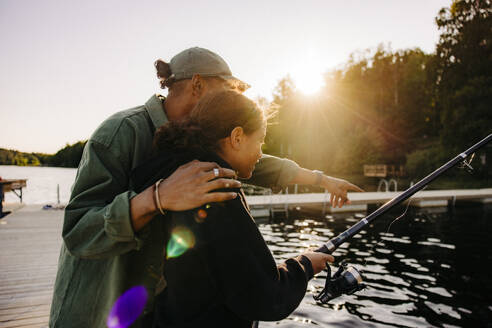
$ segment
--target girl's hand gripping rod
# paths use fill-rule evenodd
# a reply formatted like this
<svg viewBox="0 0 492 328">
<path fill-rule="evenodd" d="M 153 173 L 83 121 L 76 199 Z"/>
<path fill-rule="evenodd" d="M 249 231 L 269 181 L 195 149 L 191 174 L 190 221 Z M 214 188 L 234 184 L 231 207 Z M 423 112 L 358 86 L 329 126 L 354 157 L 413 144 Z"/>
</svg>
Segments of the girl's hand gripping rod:
<svg viewBox="0 0 492 328">
<path fill-rule="evenodd" d="M 337 236 L 331 239 L 316 251 L 331 254 L 341 245 L 378 217 L 385 213 L 395 206 L 409 198 L 434 180 L 443 173 L 460 162 L 464 162 L 465 166 L 470 167 L 465 159 L 469 156 L 492 140 L 492 133 L 485 138 L 452 159 L 430 174 L 394 198 L 390 200 L 373 212 Z M 351 294 L 364 288 L 362 276 L 354 267 L 342 265 L 332 278 L 331 275 L 331 269 L 327 263 L 328 274 L 324 290 L 314 299 L 323 303 L 329 302 L 330 300 L 343 294 Z"/>
</svg>

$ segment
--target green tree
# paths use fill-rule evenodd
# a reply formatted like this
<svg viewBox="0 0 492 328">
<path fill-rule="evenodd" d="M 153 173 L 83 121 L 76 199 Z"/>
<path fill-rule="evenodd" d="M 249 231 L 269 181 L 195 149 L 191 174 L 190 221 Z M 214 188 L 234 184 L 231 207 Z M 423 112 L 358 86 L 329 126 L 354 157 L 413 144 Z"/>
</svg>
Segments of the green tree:
<svg viewBox="0 0 492 328">
<path fill-rule="evenodd" d="M 296 87 L 292 79 L 288 74 L 286 77 L 282 78 L 274 89 L 273 95 L 273 99 L 274 103 L 280 106 L 283 105 L 296 94 Z"/>
<path fill-rule="evenodd" d="M 11 165 L 28 166 L 26 165 L 33 166 L 37 166 L 42 164 L 37 154 L 33 153 L 25 153 L 14 150 L 0 149 L 0 165 Z"/>
<path fill-rule="evenodd" d="M 67 144 L 66 146 L 53 155 L 47 159 L 47 164 L 51 166 L 68 167 L 78 167 L 79 163 L 81 159 L 84 147 L 85 147 L 86 141 L 80 141 L 71 145 Z"/>
<path fill-rule="evenodd" d="M 437 86 L 438 106 L 440 107 L 442 128 L 441 139 L 449 154 L 461 150 L 472 142 L 484 137 L 491 132 L 492 120 L 492 5 L 490 0 L 457 0 L 448 8 L 442 8 L 436 19 L 437 24 L 441 32 L 439 42 L 436 49 L 438 69 L 437 80 Z"/>
<path fill-rule="evenodd" d="M 264 151 L 269 154 L 283 156 L 287 156 L 285 148 L 287 142 L 286 137 L 289 133 L 285 123 L 291 115 L 288 114 L 289 103 L 296 93 L 296 88 L 294 83 L 290 76 L 287 75 L 279 81 L 273 92 L 273 102 L 267 106 L 266 106 L 264 99 L 262 102 L 263 107 L 268 107 L 269 119 L 265 141 Z"/>
<path fill-rule="evenodd" d="M 331 85 L 331 97 L 336 101 L 339 115 L 350 114 L 349 118 L 340 123 L 345 126 L 358 127 L 358 136 L 365 138 L 359 141 L 356 136 L 350 135 L 355 145 L 365 141 L 367 145 L 367 151 L 379 153 L 379 156 L 369 156 L 373 158 L 379 157 L 384 163 L 393 164 L 402 164 L 405 160 L 405 155 L 419 145 L 423 139 L 436 137 L 436 128 L 439 124 L 439 117 L 435 114 L 433 89 L 435 78 L 435 69 L 433 63 L 433 55 L 426 54 L 419 49 L 410 49 L 394 51 L 381 45 L 371 54 L 370 50 L 358 55 L 352 55 L 345 68 L 326 75 L 327 85 Z"/>
<path fill-rule="evenodd" d="M 436 127 L 439 123 L 439 117 L 436 113 L 434 96 L 435 74 L 434 56 L 425 53 L 419 49 L 410 49 L 395 51 L 381 45 L 376 49 L 353 54 L 344 68 L 326 73 L 325 78 L 326 86 L 317 96 L 307 97 L 297 92 L 293 81 L 288 77 L 281 80 L 275 89 L 274 98 L 279 107 L 279 112 L 275 124 L 269 127 L 267 138 L 267 149 L 275 154 L 293 159 L 305 167 L 321 169 L 334 174 L 341 172 L 361 173 L 363 164 L 387 163 L 399 165 L 405 162 L 407 154 L 422 144 L 422 139 L 437 137 Z"/>
</svg>

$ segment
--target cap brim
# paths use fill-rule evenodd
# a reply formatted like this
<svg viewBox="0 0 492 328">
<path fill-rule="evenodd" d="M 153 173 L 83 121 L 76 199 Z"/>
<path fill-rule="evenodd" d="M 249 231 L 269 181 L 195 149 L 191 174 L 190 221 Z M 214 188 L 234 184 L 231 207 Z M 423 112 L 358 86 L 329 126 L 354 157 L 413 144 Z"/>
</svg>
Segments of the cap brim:
<svg viewBox="0 0 492 328">
<path fill-rule="evenodd" d="M 233 81 L 236 83 L 235 87 L 241 91 L 244 91 L 250 88 L 252 86 L 247 83 L 231 75 L 220 75 L 218 76 L 222 78 L 225 80 Z"/>
</svg>

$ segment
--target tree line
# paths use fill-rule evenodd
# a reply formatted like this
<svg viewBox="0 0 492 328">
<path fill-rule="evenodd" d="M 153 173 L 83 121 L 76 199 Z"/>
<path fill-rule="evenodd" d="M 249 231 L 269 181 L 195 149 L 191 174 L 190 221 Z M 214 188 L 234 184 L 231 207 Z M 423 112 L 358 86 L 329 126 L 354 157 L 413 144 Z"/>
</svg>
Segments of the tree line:
<svg viewBox="0 0 492 328">
<path fill-rule="evenodd" d="M 29 165 L 36 166 L 42 166 L 65 167 L 73 168 L 78 167 L 86 141 L 80 141 L 73 144 L 68 144 L 63 148 L 54 154 L 34 153 L 28 153 L 5 149 L 0 148 L 0 165 L 14 165 L 25 166 Z"/>
<path fill-rule="evenodd" d="M 382 164 L 403 165 L 408 175 L 419 177 L 429 173 L 457 154 L 492 132 L 492 6 L 490 0 L 459 0 L 452 2 L 451 7 L 441 9 L 436 18 L 440 38 L 434 53 L 428 54 L 419 49 L 392 50 L 389 46 L 381 45 L 376 49 L 352 54 L 345 67 L 325 73 L 325 87 L 314 97 L 308 97 L 297 91 L 294 83 L 290 77 L 280 80 L 275 90 L 274 99 L 277 114 L 273 119 L 267 133 L 266 152 L 291 158 L 304 166 L 335 174 L 345 173 L 361 174 L 363 164 Z M 492 157 L 490 146 L 477 154 L 474 164 L 476 174 L 481 178 L 490 178 Z"/>
</svg>

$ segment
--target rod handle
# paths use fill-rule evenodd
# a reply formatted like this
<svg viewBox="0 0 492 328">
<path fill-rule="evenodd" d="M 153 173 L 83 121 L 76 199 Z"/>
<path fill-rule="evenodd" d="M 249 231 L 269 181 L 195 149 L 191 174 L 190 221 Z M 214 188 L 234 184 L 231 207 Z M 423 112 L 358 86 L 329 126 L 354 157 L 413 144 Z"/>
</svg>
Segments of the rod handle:
<svg viewBox="0 0 492 328">
<path fill-rule="evenodd" d="M 315 252 L 319 252 L 327 254 L 331 254 L 331 252 L 326 245 L 324 245 L 319 248 L 315 250 Z"/>
</svg>

